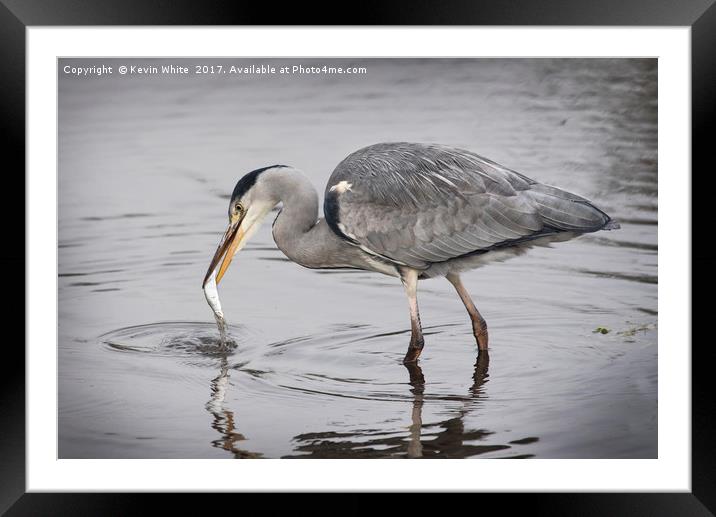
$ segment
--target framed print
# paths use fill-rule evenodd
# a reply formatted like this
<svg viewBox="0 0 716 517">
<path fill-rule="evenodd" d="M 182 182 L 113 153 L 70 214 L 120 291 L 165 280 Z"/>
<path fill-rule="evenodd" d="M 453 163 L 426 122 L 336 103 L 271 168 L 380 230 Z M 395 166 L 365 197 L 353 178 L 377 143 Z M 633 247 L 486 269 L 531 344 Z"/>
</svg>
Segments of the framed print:
<svg viewBox="0 0 716 517">
<path fill-rule="evenodd" d="M 596 507 L 607 513 L 708 514 L 712 499 L 711 401 L 704 372 L 711 352 L 691 345 L 691 237 L 708 220 L 707 203 L 691 198 L 691 165 L 705 159 L 705 127 L 713 113 L 713 6 L 695 2 L 668 12 L 630 3 L 598 12 L 517 5 L 515 12 L 462 7 L 361 14 L 353 26 L 251 26 L 227 13 L 217 28 L 216 9 L 132 10 L 66 10 L 9 2 L 3 8 L 7 143 L 26 172 L 26 348 L 6 382 L 6 506 L 18 515 L 75 504 L 82 492 L 522 492 L 539 512 L 572 514 Z M 19 270 L 21 258 L 8 252 L 7 266 Z M 696 255 L 697 273 L 710 257 Z"/>
</svg>

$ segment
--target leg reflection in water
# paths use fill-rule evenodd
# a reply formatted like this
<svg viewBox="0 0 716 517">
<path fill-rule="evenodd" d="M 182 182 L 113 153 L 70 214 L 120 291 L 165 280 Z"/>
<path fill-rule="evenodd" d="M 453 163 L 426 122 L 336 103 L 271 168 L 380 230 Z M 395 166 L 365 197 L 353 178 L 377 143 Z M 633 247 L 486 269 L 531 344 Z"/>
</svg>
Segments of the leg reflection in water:
<svg viewBox="0 0 716 517">
<path fill-rule="evenodd" d="M 493 433 L 485 429 L 465 430 L 464 418 L 475 407 L 476 402 L 484 398 L 484 386 L 488 380 L 489 356 L 487 350 L 481 350 L 477 357 L 472 376 L 472 382 L 466 397 L 449 397 L 431 396 L 426 391 L 426 381 L 421 367 L 415 363 L 406 364 L 412 398 L 411 421 L 407 438 L 404 433 L 398 433 L 394 431 L 360 430 L 352 432 L 328 432 L 306 433 L 294 437 L 296 444 L 295 454 L 284 457 L 295 458 L 375 458 L 398 457 L 416 458 L 427 457 L 462 458 L 510 448 L 510 445 L 477 445 L 472 442 L 483 440 Z M 460 399 L 462 403 L 454 417 L 434 423 L 423 424 L 423 407 L 436 400 L 441 406 Z"/>
<path fill-rule="evenodd" d="M 212 428 L 219 432 L 222 438 L 211 441 L 212 446 L 232 453 L 233 457 L 238 459 L 249 458 L 260 458 L 262 454 L 253 452 L 238 448 L 236 443 L 247 439 L 243 435 L 235 431 L 235 424 L 234 413 L 225 407 L 225 402 L 227 390 L 229 385 L 228 362 L 226 355 L 221 355 L 221 359 L 219 375 L 211 381 L 211 397 L 205 406 L 208 411 L 213 415 Z"/>
<path fill-rule="evenodd" d="M 463 442 L 483 439 L 493 433 L 482 429 L 470 431 L 466 431 L 464 425 L 464 418 L 483 394 L 484 384 L 488 381 L 489 355 L 487 350 L 480 350 L 477 357 L 472 376 L 473 382 L 469 389 L 469 397 L 464 399 L 456 417 L 433 424 L 424 425 L 422 421 L 422 410 L 424 402 L 425 380 L 422 370 L 417 364 L 406 364 L 409 374 L 411 389 L 413 396 L 412 421 L 406 456 L 410 458 L 433 457 L 461 458 L 498 450 L 509 449 L 509 445 L 471 445 Z M 423 445 L 422 436 L 423 429 L 433 429 L 437 427 L 443 429 L 436 433 L 427 433 L 430 439 Z"/>
<path fill-rule="evenodd" d="M 403 363 L 409 373 L 409 380 L 411 387 L 411 392 L 413 395 L 413 404 L 411 418 L 412 422 L 410 428 L 410 438 L 408 443 L 407 454 L 408 458 L 413 458 L 422 457 L 423 454 L 421 438 L 422 425 L 422 410 L 424 399 L 425 379 L 422 370 L 415 361 L 414 363 Z"/>
</svg>

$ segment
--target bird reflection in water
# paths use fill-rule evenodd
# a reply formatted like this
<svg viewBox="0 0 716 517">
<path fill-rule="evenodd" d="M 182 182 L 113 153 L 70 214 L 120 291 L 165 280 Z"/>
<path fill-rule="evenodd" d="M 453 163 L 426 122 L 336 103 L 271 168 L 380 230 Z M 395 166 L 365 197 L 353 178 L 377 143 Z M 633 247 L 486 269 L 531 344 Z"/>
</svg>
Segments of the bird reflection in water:
<svg viewBox="0 0 716 517">
<path fill-rule="evenodd" d="M 382 431 L 369 430 L 346 433 L 335 432 L 307 433 L 294 437 L 296 454 L 284 458 L 383 458 L 396 457 L 419 458 L 439 457 L 448 458 L 463 458 L 511 448 L 511 445 L 477 445 L 471 442 L 482 440 L 493 433 L 483 429 L 465 430 L 464 418 L 484 395 L 484 386 L 488 380 L 489 354 L 483 349 L 477 357 L 468 396 L 463 399 L 463 405 L 455 417 L 435 423 L 422 424 L 422 411 L 425 401 L 425 390 L 426 382 L 422 369 L 417 363 L 405 364 L 409 377 L 410 391 L 413 398 L 409 430 L 407 441 L 404 433 L 393 433 Z M 511 457 L 530 457 L 530 454 Z"/>
<path fill-rule="evenodd" d="M 246 440 L 245 436 L 240 433 L 236 432 L 234 412 L 226 408 L 225 403 L 226 395 L 229 384 L 229 373 L 228 360 L 226 354 L 222 354 L 220 358 L 221 362 L 219 375 L 211 381 L 211 397 L 206 405 L 206 409 L 213 415 L 212 428 L 219 432 L 221 438 L 212 441 L 212 446 L 230 452 L 235 459 L 261 458 L 263 454 L 250 451 L 237 447 L 237 443 Z"/>
</svg>

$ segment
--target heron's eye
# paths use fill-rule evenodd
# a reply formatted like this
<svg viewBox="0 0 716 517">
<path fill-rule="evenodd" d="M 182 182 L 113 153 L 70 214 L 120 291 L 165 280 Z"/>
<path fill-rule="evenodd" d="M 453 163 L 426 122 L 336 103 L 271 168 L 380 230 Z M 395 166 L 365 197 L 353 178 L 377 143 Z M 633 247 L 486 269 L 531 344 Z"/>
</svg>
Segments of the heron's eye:
<svg viewBox="0 0 716 517">
<path fill-rule="evenodd" d="M 240 213 L 244 210 L 243 209 L 242 205 L 237 203 L 235 206 L 235 209 L 236 213 Z"/>
</svg>

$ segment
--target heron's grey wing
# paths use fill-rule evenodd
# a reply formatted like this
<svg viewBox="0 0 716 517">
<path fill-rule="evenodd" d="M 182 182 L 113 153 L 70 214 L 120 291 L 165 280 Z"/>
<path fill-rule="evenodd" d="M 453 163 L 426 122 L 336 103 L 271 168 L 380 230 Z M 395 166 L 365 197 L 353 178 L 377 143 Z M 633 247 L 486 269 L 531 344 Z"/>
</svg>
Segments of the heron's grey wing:
<svg viewBox="0 0 716 517">
<path fill-rule="evenodd" d="M 604 226 L 610 218 L 585 199 L 553 187 L 546 186 L 470 152 L 437 145 L 399 143 L 374 145 L 355 152 L 338 165 L 328 182 L 324 207 L 326 220 L 334 231 L 369 253 L 415 268 L 426 268 L 432 263 L 445 261 L 456 257 L 563 231 L 593 231 Z"/>
</svg>

